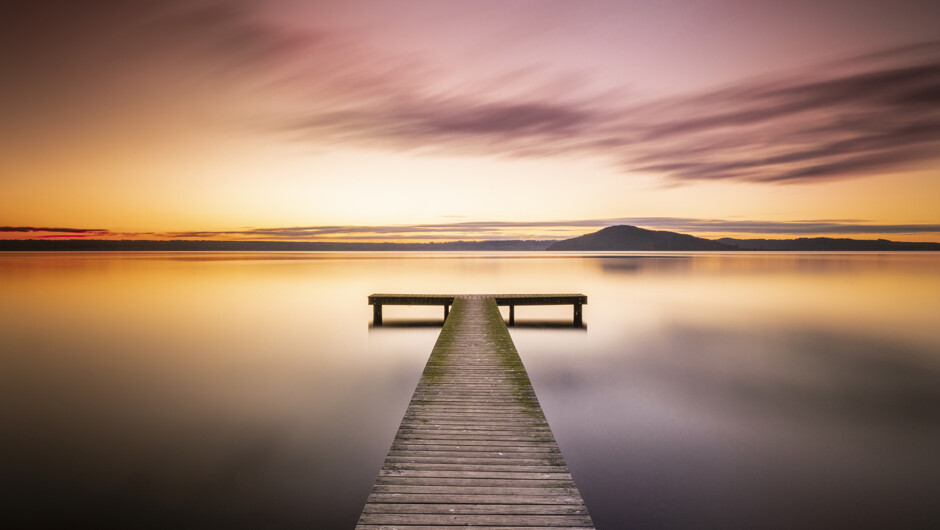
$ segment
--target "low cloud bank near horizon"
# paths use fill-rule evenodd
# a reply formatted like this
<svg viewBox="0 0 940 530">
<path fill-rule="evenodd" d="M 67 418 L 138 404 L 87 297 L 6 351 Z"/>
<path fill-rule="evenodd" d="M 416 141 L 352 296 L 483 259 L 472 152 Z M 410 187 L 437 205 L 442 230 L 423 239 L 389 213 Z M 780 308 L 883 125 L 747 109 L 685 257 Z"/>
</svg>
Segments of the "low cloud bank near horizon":
<svg viewBox="0 0 940 530">
<path fill-rule="evenodd" d="M 617 225 L 632 225 L 647 229 L 672 231 L 695 234 L 775 235 L 781 238 L 791 237 L 911 234 L 940 234 L 940 224 L 876 224 L 858 220 L 813 220 L 791 221 L 727 220 L 665 217 L 621 218 L 545 221 L 481 221 L 402 225 L 343 225 L 248 228 L 233 230 L 150 232 L 128 232 L 94 229 L 43 227 L 0 227 L 0 233 L 18 233 L 39 239 L 54 238 L 163 239 L 186 240 L 211 239 L 238 240 L 324 241 L 386 241 L 391 242 L 468 240 L 563 239 Z"/>
<path fill-rule="evenodd" d="M 112 234 L 110 230 L 102 229 L 68 228 L 60 227 L 44 227 L 22 226 L 0 226 L 0 233 L 42 233 L 45 237 L 57 235 L 56 237 L 78 237 L 107 236 Z"/>
</svg>

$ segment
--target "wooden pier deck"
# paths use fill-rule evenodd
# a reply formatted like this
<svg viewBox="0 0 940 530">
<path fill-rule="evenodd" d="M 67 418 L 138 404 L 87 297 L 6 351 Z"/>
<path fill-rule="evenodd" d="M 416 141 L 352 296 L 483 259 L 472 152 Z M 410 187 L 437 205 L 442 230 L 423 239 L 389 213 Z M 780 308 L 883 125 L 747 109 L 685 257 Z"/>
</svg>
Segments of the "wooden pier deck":
<svg viewBox="0 0 940 530">
<path fill-rule="evenodd" d="M 593 528 L 593 524 L 542 411 L 528 377 L 500 313 L 494 295 L 456 296 L 450 300 L 452 307 L 359 520 L 358 529 L 432 528 L 467 526 L 495 528 Z"/>
</svg>

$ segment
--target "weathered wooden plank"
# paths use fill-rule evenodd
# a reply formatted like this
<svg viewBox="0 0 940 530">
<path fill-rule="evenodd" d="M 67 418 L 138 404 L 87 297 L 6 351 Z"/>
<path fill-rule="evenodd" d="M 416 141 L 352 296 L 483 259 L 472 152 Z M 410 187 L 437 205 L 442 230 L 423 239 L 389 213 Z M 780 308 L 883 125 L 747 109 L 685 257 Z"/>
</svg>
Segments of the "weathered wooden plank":
<svg viewBox="0 0 940 530">
<path fill-rule="evenodd" d="M 478 456 L 484 456 L 484 453 L 509 452 L 521 454 L 537 453 L 549 455 L 560 453 L 559 449 L 556 444 L 544 440 L 504 441 L 500 443 L 481 443 L 489 440 L 470 440 L 478 443 L 469 443 L 463 444 L 461 440 L 444 440 L 434 443 L 426 443 L 427 439 L 414 437 L 410 439 L 395 440 L 391 449 L 400 453 L 409 452 L 420 452 L 425 453 L 429 451 L 436 452 L 473 452 Z"/>
<path fill-rule="evenodd" d="M 506 504 L 517 505 L 521 504 L 542 505 L 574 505 L 583 506 L 583 502 L 579 496 L 565 495 L 538 495 L 522 496 L 518 495 L 512 496 L 486 494 L 488 495 L 458 495 L 424 494 L 386 493 L 371 493 L 368 504 L 384 503 L 453 504 L 470 504 L 474 505 L 495 504 Z"/>
<path fill-rule="evenodd" d="M 414 305 L 439 303 L 453 305 L 362 513 L 357 528 L 435 528 L 453 526 L 483 526 L 489 528 L 593 528 L 593 524 L 556 443 L 501 316 L 494 296 L 432 295 L 372 295 L 370 304 L 408 303 Z M 587 303 L 578 295 L 497 295 L 513 303 Z"/>
<path fill-rule="evenodd" d="M 391 503 L 367 505 L 363 513 L 434 514 L 456 514 L 460 515 L 477 514 L 496 514 L 501 513 L 519 515 L 582 515 L 587 513 L 585 508 L 581 505 L 562 505 L 504 504 L 500 505 L 490 504 L 434 504 L 422 503 L 418 504 Z"/>
<path fill-rule="evenodd" d="M 431 425 L 465 425 L 474 426 L 490 424 L 495 424 L 508 427 L 515 426 L 526 428 L 530 425 L 543 426 L 547 426 L 547 422 L 542 418 L 532 417 L 527 417 L 520 419 L 514 418 L 508 419 L 504 418 L 486 417 L 470 417 L 454 418 L 453 415 L 440 414 L 432 415 L 411 415 L 405 414 L 404 420 L 418 424 Z"/>
<path fill-rule="evenodd" d="M 495 295 L 496 304 L 500 306 L 517 305 L 560 305 L 587 304 L 587 296 L 579 294 L 560 294 L 556 295 Z"/>
<path fill-rule="evenodd" d="M 373 485 L 372 491 L 376 493 L 401 493 L 424 494 L 465 495 L 517 495 L 521 496 L 532 495 L 568 495 L 579 494 L 573 483 L 568 486 L 540 487 L 505 487 L 451 486 L 409 485 L 400 485 L 378 484 Z"/>
<path fill-rule="evenodd" d="M 453 445 L 478 446 L 482 448 L 496 449 L 501 447 L 512 448 L 539 447 L 553 447 L 557 449 L 557 445 L 549 441 L 548 432 L 541 438 L 532 438 L 517 440 L 496 440 L 483 437 L 483 439 L 473 439 L 467 436 L 465 440 L 440 438 L 435 436 L 440 432 L 432 429 L 422 432 L 421 436 L 415 435 L 403 440 L 395 440 L 394 444 L 409 445 Z M 479 431 L 467 431 L 466 435 L 479 434 Z"/>
<path fill-rule="evenodd" d="M 430 434 L 439 433 L 442 431 L 455 431 L 466 434 L 483 433 L 494 431 L 510 433 L 528 433 L 534 435 L 547 435 L 552 432 L 544 426 L 539 424 L 517 425 L 500 425 L 491 423 L 471 425 L 463 427 L 458 424 L 431 424 L 411 423 L 407 424 L 403 423 L 403 427 L 413 431 L 419 431 Z"/>
<path fill-rule="evenodd" d="M 493 298 L 499 306 L 516 305 L 570 305 L 576 303 L 587 304 L 587 297 L 582 294 L 497 294 L 486 296 Z M 470 298 L 465 295 L 443 294 L 384 294 L 379 293 L 368 296 L 369 305 L 452 305 L 456 297 Z"/>
<path fill-rule="evenodd" d="M 510 439 L 519 440 L 552 440 L 551 432 L 541 427 L 535 427 L 531 430 L 508 428 L 501 428 L 497 426 L 483 426 L 475 429 L 471 428 L 461 429 L 457 426 L 424 427 L 418 426 L 409 426 L 402 429 L 402 437 L 423 437 L 434 436 L 443 439 L 451 439 L 465 437 L 469 439 L 489 439 L 495 441 Z"/>
<path fill-rule="evenodd" d="M 399 463 L 449 464 L 464 464 L 468 465 L 479 464 L 503 464 L 520 466 L 531 465 L 535 466 L 542 465 L 553 465 L 564 461 L 560 457 L 555 459 L 541 458 L 512 458 L 512 455 L 507 454 L 498 458 L 467 458 L 420 456 L 392 456 L 386 457 L 385 461 L 391 464 Z"/>
<path fill-rule="evenodd" d="M 513 420 L 509 421 L 482 420 L 478 421 L 467 420 L 464 424 L 449 417 L 442 417 L 437 419 L 415 418 L 404 418 L 402 424 L 405 428 L 420 429 L 431 431 L 444 430 L 459 430 L 463 432 L 496 430 L 509 431 L 519 431 L 536 433 L 550 431 L 545 423 L 541 421 L 521 422 Z"/>
<path fill-rule="evenodd" d="M 511 488 L 557 488 L 570 484 L 571 478 L 556 480 L 511 479 L 479 478 L 459 478 L 437 477 L 424 478 L 408 477 L 380 477 L 376 481 L 376 485 L 403 485 L 426 486 L 455 486 L 478 487 Z"/>
<path fill-rule="evenodd" d="M 532 425 L 529 430 L 515 426 L 502 428 L 498 425 L 488 424 L 483 424 L 461 429 L 459 425 L 411 425 L 407 426 L 408 429 L 416 432 L 420 431 L 422 435 L 418 440 L 423 441 L 436 434 L 442 434 L 441 431 L 453 431 L 457 428 L 461 434 L 474 435 L 484 434 L 493 431 L 498 431 L 508 433 L 526 433 L 546 437 L 552 432 L 539 425 Z M 532 441 L 531 443 L 543 444 L 545 442 L 537 441 Z M 500 440 L 490 440 L 494 443 L 498 443 Z M 449 442 L 434 442 L 437 443 L 451 443 Z M 488 440 L 482 440 L 483 443 Z"/>
<path fill-rule="evenodd" d="M 520 526 L 524 527 L 538 525 L 548 527 L 558 526 L 573 527 L 594 527 L 588 515 L 547 515 L 485 514 L 478 515 L 438 514 L 392 514 L 364 513 L 359 520 L 363 524 L 374 524 L 397 525 L 409 524 L 455 526 L 490 526 L 495 524 L 504 525 Z"/>
<path fill-rule="evenodd" d="M 491 472 L 522 473 L 543 473 L 566 472 L 569 470 L 564 466 L 554 465 L 528 466 L 524 466 L 500 464 L 455 464 L 451 463 L 443 464 L 436 464 L 424 462 L 407 462 L 397 463 L 392 462 L 385 465 L 382 469 L 388 469 L 394 471 L 468 471 Z"/>
<path fill-rule="evenodd" d="M 523 431 L 516 432 L 510 431 L 494 431 L 490 430 L 482 431 L 472 431 L 468 430 L 464 431 L 429 429 L 410 429 L 401 433 L 401 439 L 418 439 L 430 436 L 440 439 L 460 440 L 464 439 L 469 440 L 476 440 L 509 441 L 515 440 L 520 441 L 530 441 L 543 440 L 547 442 L 553 440 L 549 433 L 540 434 L 538 433 L 527 433 Z"/>
<path fill-rule="evenodd" d="M 430 444 L 425 448 L 402 450 L 393 445 L 393 449 L 398 453 L 389 456 L 399 459 L 412 457 L 425 459 L 431 457 L 444 460 L 451 458 L 447 463 L 460 463 L 456 459 L 473 459 L 504 460 L 496 464 L 504 465 L 509 464 L 508 459 L 524 459 L 535 463 L 529 465 L 554 465 L 559 459 L 560 451 L 500 451 L 501 447 L 483 446 L 486 450 L 477 450 L 481 446 L 465 445 L 460 449 L 446 451 L 453 453 L 462 453 L 458 455 L 449 455 L 429 454 L 428 450 L 438 454 L 435 444 Z M 459 445 L 462 441 L 453 439 L 452 442 Z M 509 440 L 510 444 L 514 440 Z"/>
<path fill-rule="evenodd" d="M 414 477 L 418 478 L 427 477 L 438 477 L 445 476 L 455 478 L 492 478 L 525 479 L 564 480 L 571 479 L 570 473 L 565 473 L 548 472 L 538 473 L 516 472 L 482 471 L 448 471 L 444 473 L 436 471 L 397 470 L 383 469 L 380 473 L 379 477 Z"/>
<path fill-rule="evenodd" d="M 436 525 L 432 526 L 422 525 L 396 525 L 374 524 L 358 525 L 356 528 L 361 528 L 367 530 L 399 530 L 403 529 L 412 530 L 439 530 L 442 528 L 454 528 L 451 526 L 444 526 Z M 584 530 L 583 526 L 486 526 L 486 530 L 517 530 L 520 528 L 525 528 L 525 530 Z"/>
</svg>

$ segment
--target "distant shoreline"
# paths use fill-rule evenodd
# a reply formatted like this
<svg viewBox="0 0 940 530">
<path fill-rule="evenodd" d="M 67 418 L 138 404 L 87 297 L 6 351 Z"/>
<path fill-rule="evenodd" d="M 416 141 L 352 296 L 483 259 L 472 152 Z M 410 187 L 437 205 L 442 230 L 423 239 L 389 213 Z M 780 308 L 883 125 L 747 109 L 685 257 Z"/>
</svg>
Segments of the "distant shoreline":
<svg viewBox="0 0 940 530">
<path fill-rule="evenodd" d="M 350 242 L 169 240 L 24 239 L 20 240 L 0 240 L 0 251 L 541 251 L 545 250 L 554 251 L 940 251 L 940 243 L 928 242 L 898 242 L 881 239 L 875 240 L 860 240 L 844 238 L 748 239 L 725 238 L 712 240 L 674 232 L 650 230 L 627 225 L 605 227 L 595 232 L 563 240 L 493 240 L 414 243 L 382 242 L 378 243 Z"/>
<path fill-rule="evenodd" d="M 0 240 L 0 251 L 458 251 L 462 250 L 477 251 L 539 251 L 547 249 L 554 241 L 526 241 L 522 240 L 504 241 L 468 241 L 433 243 L 368 243 L 322 242 L 256 241 L 172 240 L 168 241 L 156 240 L 83 240 Z"/>
<path fill-rule="evenodd" d="M 439 243 L 347 243 L 259 241 L 244 242 L 208 241 L 114 240 L 0 240 L 0 252 L 240 252 L 340 251 L 381 252 L 408 251 L 493 251 L 504 252 L 567 251 L 560 249 L 549 249 L 557 241 L 466 241 Z M 810 239 L 776 240 L 759 240 L 761 244 L 706 250 L 712 252 L 761 251 L 781 252 L 792 251 L 827 252 L 837 251 L 846 252 L 897 251 L 913 252 L 920 251 L 931 251 L 940 252 L 940 243 L 925 242 L 911 243 L 882 240 L 863 240 L 815 238 Z M 702 249 L 664 248 L 598 248 L 594 249 L 573 249 L 569 251 L 702 251 Z"/>
</svg>

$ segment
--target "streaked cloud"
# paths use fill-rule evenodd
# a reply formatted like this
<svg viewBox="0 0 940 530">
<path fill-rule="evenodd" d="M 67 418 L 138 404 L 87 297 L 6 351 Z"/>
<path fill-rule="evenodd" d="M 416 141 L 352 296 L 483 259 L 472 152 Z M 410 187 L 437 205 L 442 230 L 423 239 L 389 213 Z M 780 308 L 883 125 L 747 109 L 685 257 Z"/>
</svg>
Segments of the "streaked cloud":
<svg viewBox="0 0 940 530">
<path fill-rule="evenodd" d="M 54 227 L 11 226 L 0 226 L 0 233 L 41 233 L 51 235 L 59 234 L 70 237 L 91 236 L 106 236 L 111 234 L 110 230 L 100 229 L 70 228 Z"/>
<path fill-rule="evenodd" d="M 388 89 L 386 96 L 338 111 L 319 112 L 296 108 L 298 116 L 288 116 L 279 123 L 288 130 L 305 133 L 309 140 L 475 155 L 552 157 L 560 154 L 604 157 L 628 172 L 653 173 L 673 181 L 726 180 L 771 183 L 804 183 L 910 170 L 940 157 L 940 41 L 894 49 L 786 74 L 770 79 L 751 79 L 719 90 L 639 104 L 620 102 L 609 95 L 571 97 L 538 87 L 527 94 L 494 101 L 487 93 L 432 95 Z"/>
<path fill-rule="evenodd" d="M 758 220 L 730 220 L 653 217 L 651 218 L 625 218 L 614 220 L 616 224 L 630 224 L 648 228 L 674 231 L 755 234 L 820 235 L 883 234 L 914 234 L 919 233 L 936 234 L 940 233 L 940 224 L 877 224 L 863 221 L 849 220 L 762 221 Z"/>
<path fill-rule="evenodd" d="M 428 48 L 408 53 L 383 47 L 366 30 L 338 26 L 320 6 L 309 9 L 324 16 L 294 23 L 271 15 L 278 10 L 258 1 L 183 0 L 146 0 L 130 6 L 109 0 L 81 4 L 59 1 L 19 5 L 16 13 L 19 23 L 2 37 L 7 50 L 53 50 L 38 58 L 21 53 L 0 54 L 0 66 L 18 80 L 17 91 L 0 100 L 0 107 L 28 122 L 39 112 L 46 121 L 57 113 L 42 110 L 51 102 L 76 100 L 61 97 L 60 86 L 80 87 L 136 69 L 172 67 L 160 82 L 203 97 L 193 108 L 204 108 L 220 94 L 238 101 L 226 110 L 237 125 L 284 133 L 315 147 L 343 145 L 401 151 L 501 157 L 579 156 L 604 159 L 624 171 L 658 175 L 669 183 L 716 180 L 764 183 L 806 183 L 918 169 L 940 157 L 940 42 L 928 42 L 873 52 L 817 66 L 739 82 L 723 88 L 660 99 L 636 96 L 627 86 L 611 86 L 609 77 L 601 90 L 587 89 L 603 72 L 547 70 L 534 61 L 487 77 L 463 72 L 460 64 L 439 65 Z M 101 104 L 99 85 L 77 95 Z M 93 66 L 94 76 L 72 64 Z M 48 35 L 56 35 L 60 43 L 51 48 Z M 50 90 L 53 96 L 28 103 Z"/>
</svg>

